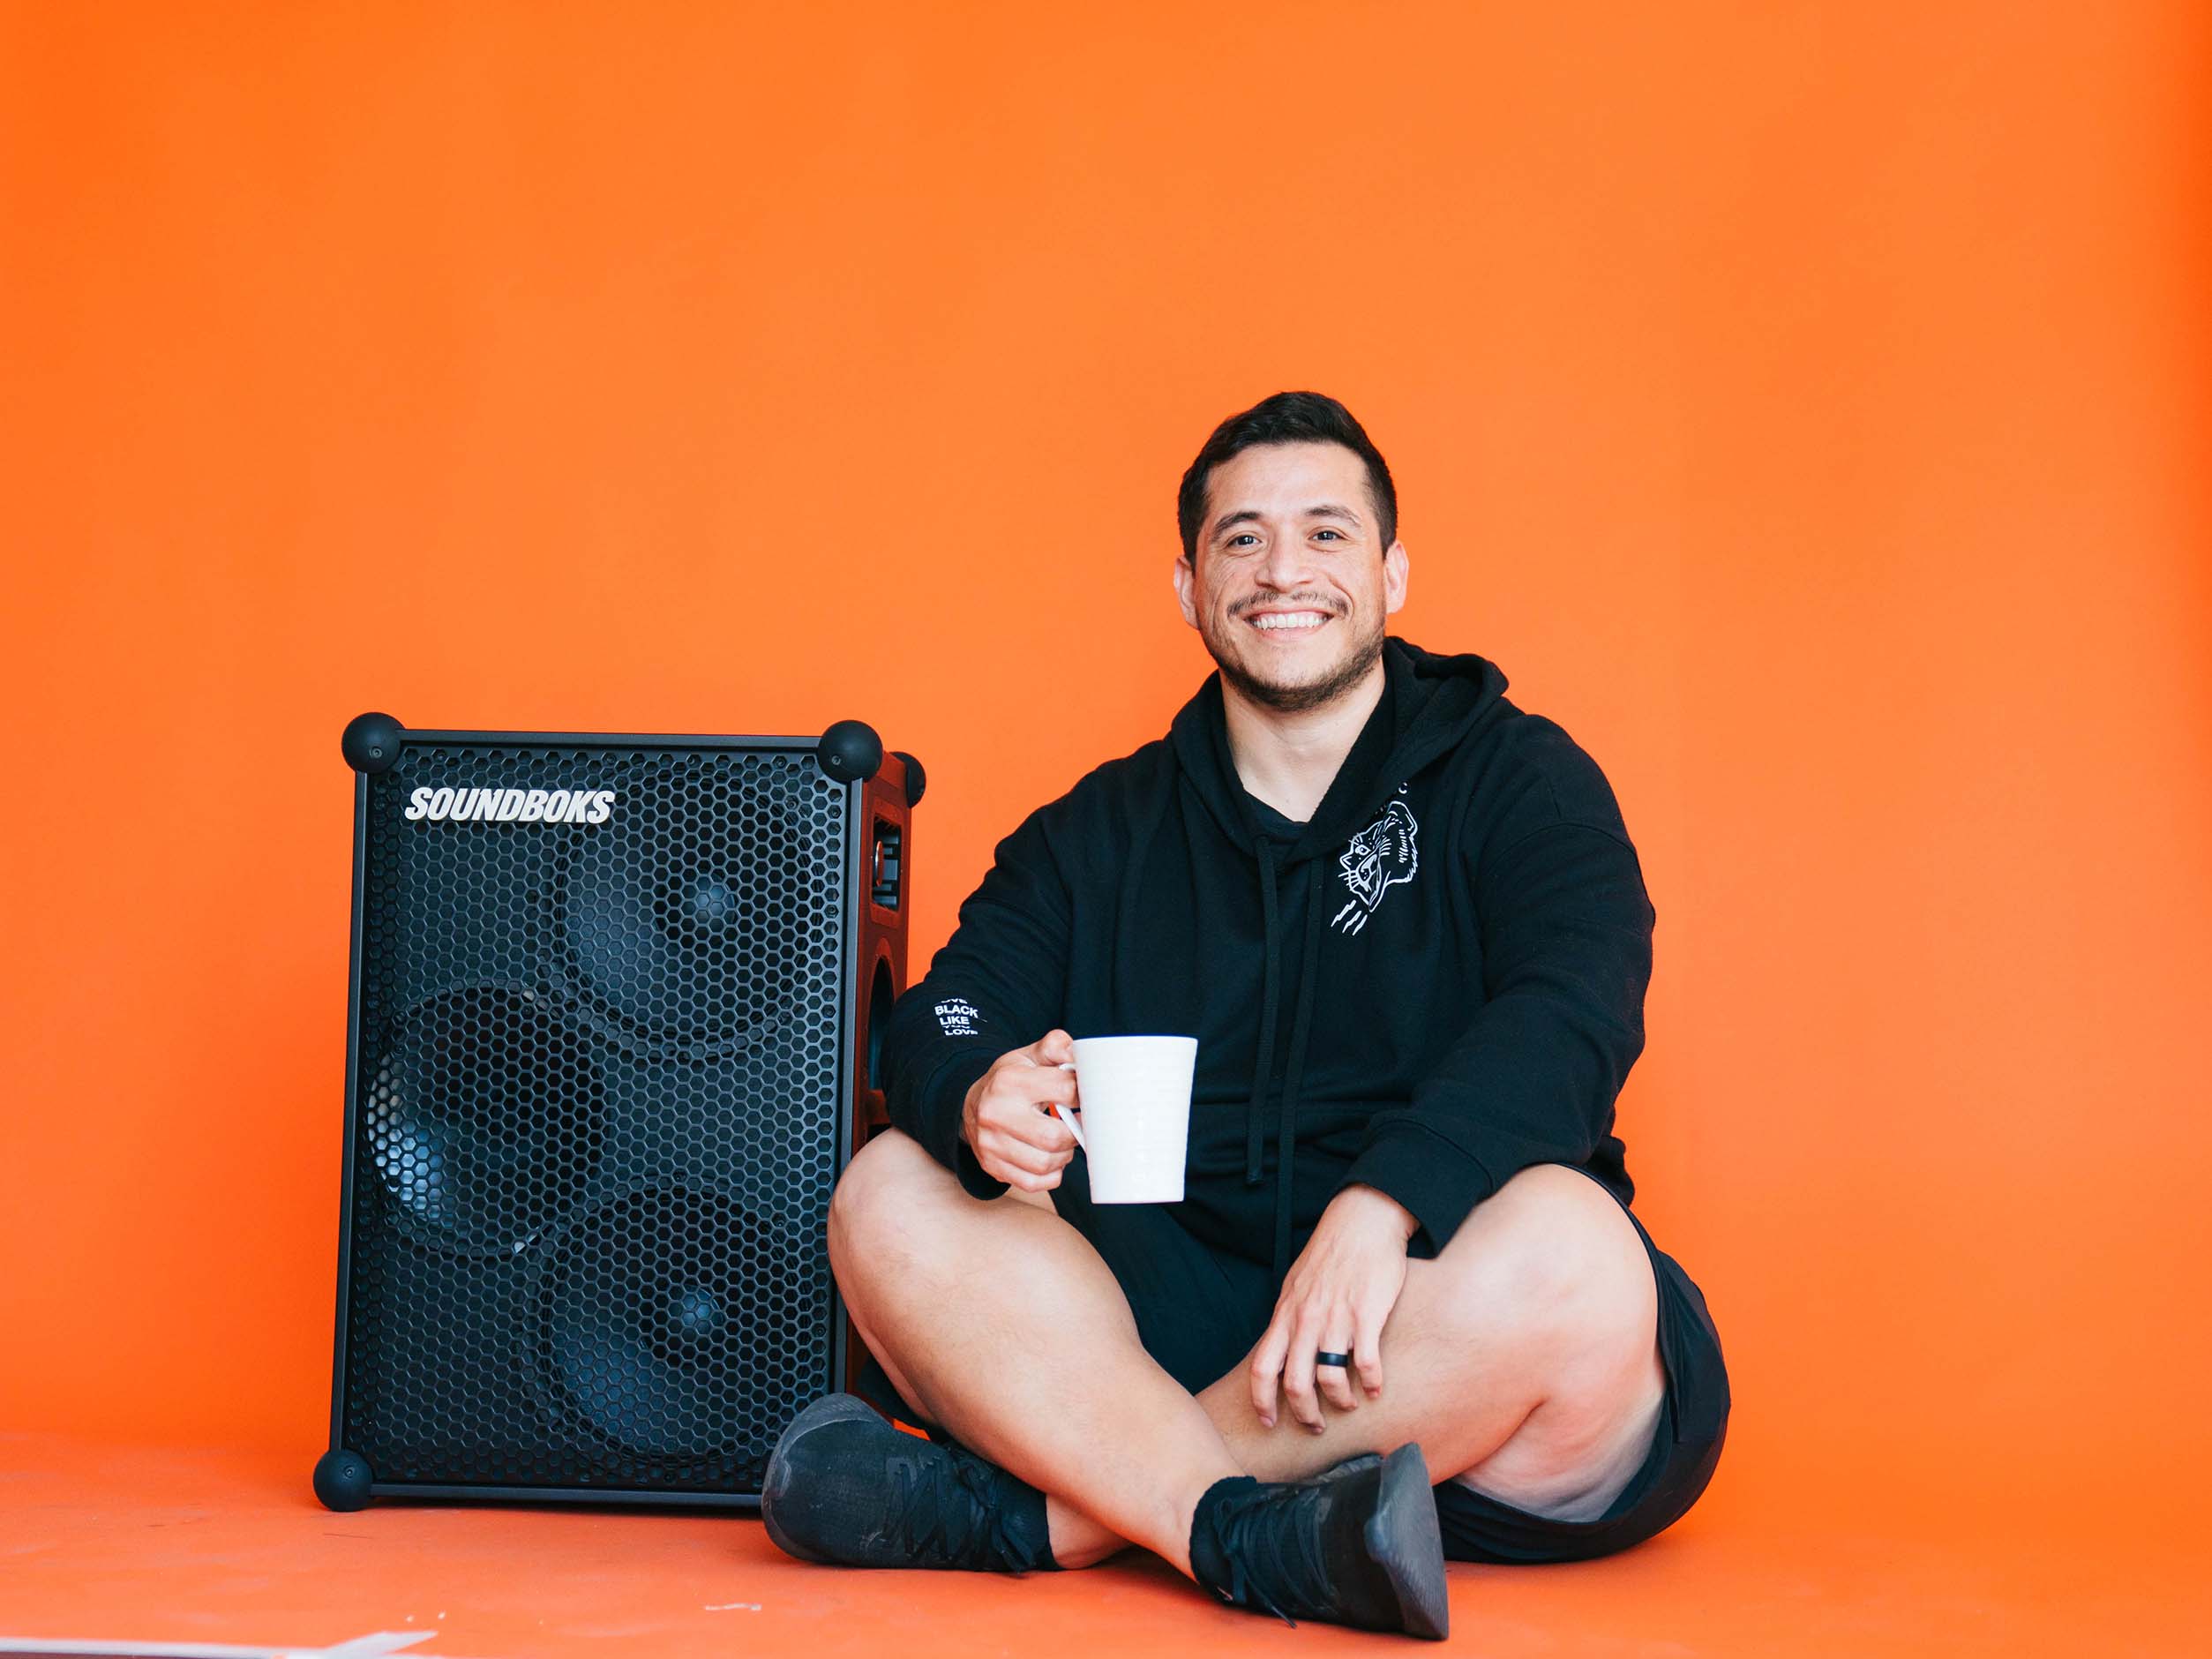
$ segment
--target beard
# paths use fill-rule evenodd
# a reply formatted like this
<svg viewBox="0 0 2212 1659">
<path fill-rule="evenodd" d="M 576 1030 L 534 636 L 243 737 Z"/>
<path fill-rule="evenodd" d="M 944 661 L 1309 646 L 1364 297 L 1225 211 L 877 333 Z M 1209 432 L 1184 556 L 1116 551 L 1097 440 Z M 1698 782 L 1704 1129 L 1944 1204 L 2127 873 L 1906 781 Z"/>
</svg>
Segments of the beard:
<svg viewBox="0 0 2212 1659">
<path fill-rule="evenodd" d="M 1284 683 L 1263 679 L 1247 669 L 1234 654 L 1221 648 L 1211 634 L 1202 631 L 1202 638 L 1226 683 L 1233 686 L 1248 701 L 1283 714 L 1301 713 L 1328 705 L 1365 679 L 1383 654 L 1385 629 L 1379 617 L 1364 633 L 1355 635 L 1337 664 L 1316 679 L 1306 683 Z M 1228 626 L 1241 628 L 1249 625 L 1238 620 Z"/>
</svg>

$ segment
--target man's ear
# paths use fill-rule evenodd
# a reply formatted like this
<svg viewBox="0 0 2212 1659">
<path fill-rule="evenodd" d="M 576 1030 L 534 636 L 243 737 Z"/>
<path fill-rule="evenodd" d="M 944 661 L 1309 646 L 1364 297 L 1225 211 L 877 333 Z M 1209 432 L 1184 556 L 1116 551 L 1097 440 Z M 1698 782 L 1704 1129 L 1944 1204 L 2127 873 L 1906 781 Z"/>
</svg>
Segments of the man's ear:
<svg viewBox="0 0 2212 1659">
<path fill-rule="evenodd" d="M 1180 607 L 1186 624 L 1195 629 L 1198 625 L 1196 605 L 1194 566 L 1179 553 L 1173 561 L 1172 574 Z"/>
<path fill-rule="evenodd" d="M 1394 613 L 1400 610 L 1406 600 L 1409 580 L 1409 559 L 1402 541 L 1394 539 L 1384 556 L 1386 614 Z"/>
</svg>

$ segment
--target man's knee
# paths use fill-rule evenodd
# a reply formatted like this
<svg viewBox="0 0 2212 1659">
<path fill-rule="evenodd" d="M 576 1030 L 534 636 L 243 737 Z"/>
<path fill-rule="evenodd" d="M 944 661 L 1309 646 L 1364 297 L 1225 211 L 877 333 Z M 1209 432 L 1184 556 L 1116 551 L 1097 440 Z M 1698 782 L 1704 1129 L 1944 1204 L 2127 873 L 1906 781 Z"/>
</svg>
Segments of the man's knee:
<svg viewBox="0 0 2212 1659">
<path fill-rule="evenodd" d="M 874 1136 L 850 1161 L 833 1190 L 828 1215 L 828 1237 L 834 1266 L 852 1257 L 857 1246 L 874 1255 L 885 1249 L 897 1249 L 897 1237 L 917 1210 L 926 1205 L 932 1186 L 954 1180 L 918 1141 L 896 1128 L 886 1128 Z"/>
<path fill-rule="evenodd" d="M 841 1279 L 855 1265 L 889 1265 L 909 1271 L 922 1266 L 931 1242 L 941 1240 L 966 1212 L 1010 1205 L 1030 1205 L 1056 1213 L 1050 1191 L 1031 1193 L 1012 1186 L 996 1200 L 979 1204 L 919 1141 L 896 1128 L 888 1127 L 875 1134 L 852 1159 L 833 1190 L 828 1217 L 828 1242 L 833 1272 Z"/>
<path fill-rule="evenodd" d="M 1635 1227 L 1619 1205 L 1590 1178 L 1563 1165 L 1545 1163 L 1522 1169 L 1472 1212 L 1437 1260 L 1451 1275 L 1451 1304 L 1473 1332 L 1495 1340 L 1501 1323 L 1531 1343 L 1582 1347 L 1616 1333 L 1624 1342 L 1648 1340 L 1656 1292 L 1650 1263 Z"/>
</svg>

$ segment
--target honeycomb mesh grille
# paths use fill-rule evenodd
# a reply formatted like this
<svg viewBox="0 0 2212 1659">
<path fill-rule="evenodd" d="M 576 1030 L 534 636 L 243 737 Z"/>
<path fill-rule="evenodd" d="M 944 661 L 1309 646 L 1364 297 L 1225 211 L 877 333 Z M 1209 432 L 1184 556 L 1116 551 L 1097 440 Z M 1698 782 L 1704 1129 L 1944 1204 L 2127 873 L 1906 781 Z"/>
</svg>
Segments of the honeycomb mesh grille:
<svg viewBox="0 0 2212 1659">
<path fill-rule="evenodd" d="M 831 1385 L 833 1300 L 822 1238 L 836 1164 L 843 985 L 851 906 L 845 788 L 824 777 L 809 749 L 576 749 L 489 743 L 410 747 L 369 785 L 342 1433 L 382 1483 L 757 1494 L 769 1449 L 785 1422 Z M 579 792 L 614 792 L 604 822 L 570 822 Z M 484 789 L 522 792 L 463 822 L 445 808 L 482 804 Z M 545 792 L 532 822 L 498 814 Z"/>
</svg>

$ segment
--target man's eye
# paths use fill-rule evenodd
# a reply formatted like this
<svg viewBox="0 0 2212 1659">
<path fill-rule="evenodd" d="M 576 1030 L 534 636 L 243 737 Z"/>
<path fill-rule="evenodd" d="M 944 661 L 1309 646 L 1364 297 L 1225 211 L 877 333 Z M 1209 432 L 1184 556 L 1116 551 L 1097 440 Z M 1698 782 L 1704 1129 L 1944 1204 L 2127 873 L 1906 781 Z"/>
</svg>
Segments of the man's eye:
<svg viewBox="0 0 2212 1659">
<path fill-rule="evenodd" d="M 1316 537 L 1326 536 L 1342 539 L 1341 534 L 1331 529 L 1324 529 L 1316 532 Z"/>
<path fill-rule="evenodd" d="M 1248 533 L 1241 533 L 1229 538 L 1226 545 L 1233 547 L 1236 545 L 1241 542 L 1249 542 L 1256 539 Z"/>
</svg>

